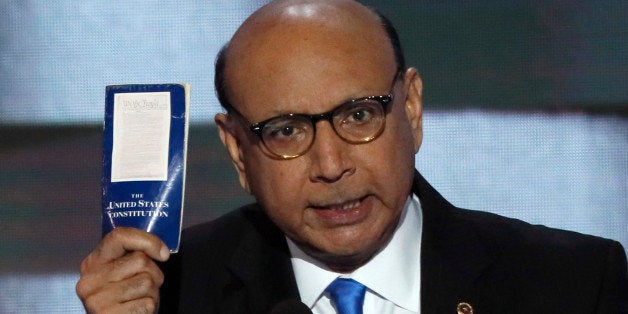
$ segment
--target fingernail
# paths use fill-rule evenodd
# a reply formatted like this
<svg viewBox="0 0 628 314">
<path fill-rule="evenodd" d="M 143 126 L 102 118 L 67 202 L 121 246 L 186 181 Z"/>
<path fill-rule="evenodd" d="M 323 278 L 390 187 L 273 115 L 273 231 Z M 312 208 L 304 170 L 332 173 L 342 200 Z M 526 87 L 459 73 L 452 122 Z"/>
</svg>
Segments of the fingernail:
<svg viewBox="0 0 628 314">
<path fill-rule="evenodd" d="M 160 253 L 162 260 L 167 260 L 170 254 L 169 250 L 166 246 L 162 246 Z"/>
</svg>

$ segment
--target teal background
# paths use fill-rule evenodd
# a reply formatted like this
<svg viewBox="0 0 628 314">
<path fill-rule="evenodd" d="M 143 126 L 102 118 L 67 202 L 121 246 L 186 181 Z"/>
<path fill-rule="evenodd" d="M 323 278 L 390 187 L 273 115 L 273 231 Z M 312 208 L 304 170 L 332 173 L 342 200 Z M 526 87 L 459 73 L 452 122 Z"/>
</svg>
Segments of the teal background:
<svg viewBox="0 0 628 314">
<path fill-rule="evenodd" d="M 410 65 L 416 65 L 425 82 L 427 104 L 434 108 L 471 107 L 516 110 L 580 110 L 627 113 L 628 98 L 628 6 L 625 1 L 515 1 L 483 0 L 479 1 L 365 1 L 393 20 L 398 28 Z"/>
</svg>

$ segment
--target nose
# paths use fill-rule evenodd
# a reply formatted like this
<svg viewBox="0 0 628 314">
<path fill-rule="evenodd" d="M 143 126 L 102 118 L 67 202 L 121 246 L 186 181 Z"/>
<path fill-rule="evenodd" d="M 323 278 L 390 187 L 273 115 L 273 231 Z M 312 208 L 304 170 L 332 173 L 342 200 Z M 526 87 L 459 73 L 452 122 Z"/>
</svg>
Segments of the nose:
<svg viewBox="0 0 628 314">
<path fill-rule="evenodd" d="M 316 182 L 333 183 L 355 172 L 355 167 L 352 160 L 348 154 L 351 144 L 346 142 L 337 135 L 329 121 L 321 120 L 316 125 L 316 135 L 311 147 L 307 154 L 310 160 L 311 166 L 310 180 Z"/>
</svg>

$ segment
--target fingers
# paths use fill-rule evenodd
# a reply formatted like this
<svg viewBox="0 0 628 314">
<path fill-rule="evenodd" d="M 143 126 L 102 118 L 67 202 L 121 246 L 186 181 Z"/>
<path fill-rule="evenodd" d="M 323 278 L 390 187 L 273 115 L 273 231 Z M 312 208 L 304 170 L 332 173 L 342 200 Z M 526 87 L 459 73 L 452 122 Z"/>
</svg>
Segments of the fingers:
<svg viewBox="0 0 628 314">
<path fill-rule="evenodd" d="M 155 284 L 150 276 L 146 273 L 141 273 L 129 278 L 125 279 L 121 281 L 107 284 L 97 291 L 83 299 L 84 305 L 88 313 L 153 313 L 159 302 L 159 286 Z"/>
<path fill-rule="evenodd" d="M 94 252 L 94 258 L 103 263 L 105 263 L 120 257 L 130 251 L 142 251 L 153 259 L 160 261 L 167 261 L 169 254 L 167 246 L 156 236 L 139 229 L 120 227 L 115 229 L 104 237 Z"/>
<path fill-rule="evenodd" d="M 141 299 L 135 300 L 121 304 L 118 304 L 109 308 L 97 312 L 98 313 L 110 313 L 114 314 L 123 313 L 146 314 L 151 313 L 155 313 L 158 307 L 156 303 L 152 299 L 148 298 Z M 96 313 L 96 312 L 92 312 L 88 311 L 88 313 Z"/>
<path fill-rule="evenodd" d="M 164 281 L 163 274 L 155 262 L 142 252 L 136 251 L 123 256 L 108 263 L 98 265 L 97 271 L 91 268 L 81 274 L 81 278 L 77 287 L 77 292 L 79 295 L 88 295 L 95 294 L 105 286 L 114 283 L 123 281 L 125 279 L 131 278 L 140 273 L 144 273 L 149 276 L 158 289 Z M 126 289 L 120 290 L 125 291 Z"/>
<path fill-rule="evenodd" d="M 89 254 L 81 264 L 81 277 L 76 286 L 76 293 L 82 301 L 88 313 L 128 313 L 153 313 L 159 301 L 159 289 L 165 278 L 155 261 L 166 261 L 169 256 L 168 248 L 159 238 L 142 230 L 130 228 L 116 228 L 101 240 L 97 248 Z"/>
</svg>

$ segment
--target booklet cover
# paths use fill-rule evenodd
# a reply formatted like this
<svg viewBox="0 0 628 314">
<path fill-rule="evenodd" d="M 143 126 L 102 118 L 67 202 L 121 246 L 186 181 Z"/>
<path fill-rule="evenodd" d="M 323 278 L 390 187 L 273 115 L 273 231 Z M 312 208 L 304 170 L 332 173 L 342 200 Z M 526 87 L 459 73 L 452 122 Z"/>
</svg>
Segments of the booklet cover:
<svg viewBox="0 0 628 314">
<path fill-rule="evenodd" d="M 121 226 L 138 228 L 155 234 L 160 237 L 173 253 L 178 252 L 182 221 L 185 180 L 188 125 L 189 89 L 188 84 L 134 84 L 106 86 L 106 98 L 104 130 L 102 187 L 102 224 L 103 236 L 115 228 Z"/>
</svg>

